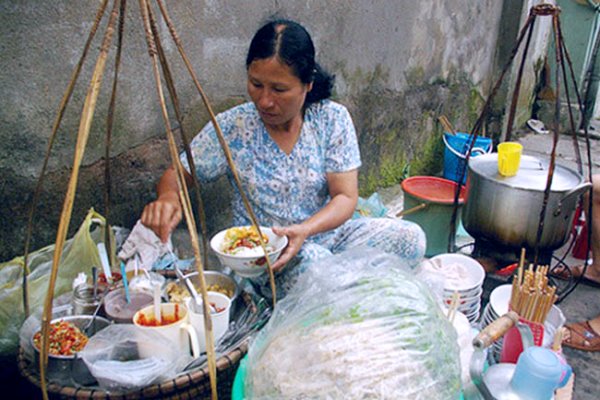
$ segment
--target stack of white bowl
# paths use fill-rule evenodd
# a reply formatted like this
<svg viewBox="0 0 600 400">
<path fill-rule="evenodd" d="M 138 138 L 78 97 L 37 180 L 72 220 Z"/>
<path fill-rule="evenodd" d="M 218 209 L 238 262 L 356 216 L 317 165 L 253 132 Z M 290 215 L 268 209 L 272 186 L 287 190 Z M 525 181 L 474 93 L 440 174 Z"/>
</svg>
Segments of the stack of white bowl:
<svg viewBox="0 0 600 400">
<path fill-rule="evenodd" d="M 457 310 L 463 313 L 467 318 L 471 325 L 477 325 L 480 316 L 482 288 L 485 275 L 485 271 L 482 265 L 474 259 L 466 255 L 455 253 L 448 253 L 435 256 L 430 260 L 434 268 L 438 268 L 445 278 L 443 294 L 444 300 L 447 306 L 451 305 L 455 291 L 460 297 L 458 303 Z"/>
<path fill-rule="evenodd" d="M 512 291 L 512 284 L 505 284 L 497 287 L 491 292 L 489 301 L 484 309 L 481 320 L 481 330 L 501 316 L 508 312 L 510 299 Z M 553 305 L 546 318 L 544 325 L 544 334 L 542 346 L 547 347 L 551 347 L 555 334 L 559 328 L 563 326 L 566 320 L 561 310 L 555 305 Z M 503 340 L 500 338 L 490 346 L 489 360 L 493 363 L 496 363 L 500 361 Z"/>
<path fill-rule="evenodd" d="M 489 301 L 484 309 L 481 320 L 481 328 L 483 329 L 501 316 L 508 312 L 509 304 L 512 288 L 511 284 L 499 285 L 491 292 Z M 489 348 L 490 353 L 489 354 L 493 362 L 499 362 L 503 342 L 502 338 L 497 339 Z"/>
</svg>

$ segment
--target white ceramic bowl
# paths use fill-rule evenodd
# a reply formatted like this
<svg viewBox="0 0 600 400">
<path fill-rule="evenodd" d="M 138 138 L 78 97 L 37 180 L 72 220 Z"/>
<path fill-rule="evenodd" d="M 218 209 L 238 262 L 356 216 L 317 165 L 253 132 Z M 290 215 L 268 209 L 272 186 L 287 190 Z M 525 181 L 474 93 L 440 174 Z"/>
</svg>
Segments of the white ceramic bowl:
<svg viewBox="0 0 600 400">
<path fill-rule="evenodd" d="M 216 234 L 210 241 L 210 246 L 216 254 L 219 260 L 224 267 L 228 267 L 240 276 L 248 278 L 258 277 L 267 271 L 266 259 L 263 255 L 247 256 L 231 254 L 226 253 L 221 250 L 225 235 L 228 229 L 226 229 Z M 273 263 L 279 256 L 288 243 L 288 238 L 285 236 L 278 236 L 269 228 L 260 226 L 261 232 L 269 238 L 268 244 L 272 246 L 274 250 L 268 253 L 271 263 Z"/>
<path fill-rule="evenodd" d="M 458 264 L 464 268 L 465 272 L 465 276 L 460 279 L 460 283 L 454 284 L 448 284 L 443 288 L 446 290 L 464 292 L 470 292 L 482 286 L 485 276 L 485 271 L 482 265 L 472 257 L 457 253 L 446 253 L 437 255 L 431 258 L 431 262 L 437 262 L 441 263 L 442 269 L 446 266 L 450 268 L 453 264 Z"/>
<path fill-rule="evenodd" d="M 512 284 L 505 284 L 495 287 L 490 295 L 489 302 L 491 306 L 492 316 L 498 317 L 503 315 L 508 312 L 509 308 L 510 299 L 512 292 Z"/>
</svg>

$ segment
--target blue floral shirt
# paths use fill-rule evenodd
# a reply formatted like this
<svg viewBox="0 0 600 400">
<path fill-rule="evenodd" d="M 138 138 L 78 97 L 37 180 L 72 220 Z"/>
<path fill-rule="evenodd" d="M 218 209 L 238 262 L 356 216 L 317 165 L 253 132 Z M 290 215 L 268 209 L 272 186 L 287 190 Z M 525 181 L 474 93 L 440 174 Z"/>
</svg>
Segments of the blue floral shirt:
<svg viewBox="0 0 600 400">
<path fill-rule="evenodd" d="M 302 222 L 320 210 L 330 200 L 326 177 L 327 173 L 345 172 L 358 168 L 361 164 L 355 129 L 350 114 L 344 106 L 329 100 L 323 100 L 310 106 L 306 109 L 300 137 L 289 155 L 282 151 L 269 135 L 253 103 L 245 103 L 219 114 L 217 120 L 229 147 L 244 189 L 260 224 L 267 226 L 285 226 Z M 233 201 L 234 225 L 249 224 L 249 219 L 216 135 L 213 125 L 210 121 L 192 141 L 190 145 L 198 177 L 203 183 L 227 174 L 236 192 Z M 180 157 L 185 168 L 190 171 L 184 152 Z"/>
</svg>

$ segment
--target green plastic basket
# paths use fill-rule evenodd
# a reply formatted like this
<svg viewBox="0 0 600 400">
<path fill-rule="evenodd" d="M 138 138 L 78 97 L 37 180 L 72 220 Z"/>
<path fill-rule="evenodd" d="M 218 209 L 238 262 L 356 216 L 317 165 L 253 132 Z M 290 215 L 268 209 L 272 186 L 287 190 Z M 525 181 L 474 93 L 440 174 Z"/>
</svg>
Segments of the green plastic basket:
<svg viewBox="0 0 600 400">
<path fill-rule="evenodd" d="M 235 376 L 232 388 L 232 400 L 244 400 L 245 398 L 244 386 L 245 384 L 246 370 L 247 354 L 241 360 Z"/>
</svg>

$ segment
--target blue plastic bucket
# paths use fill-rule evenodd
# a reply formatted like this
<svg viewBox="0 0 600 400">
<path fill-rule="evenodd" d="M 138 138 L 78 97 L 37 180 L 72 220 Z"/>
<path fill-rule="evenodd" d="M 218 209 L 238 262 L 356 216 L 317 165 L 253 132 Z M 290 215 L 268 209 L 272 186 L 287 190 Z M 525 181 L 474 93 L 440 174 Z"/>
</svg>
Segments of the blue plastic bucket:
<svg viewBox="0 0 600 400">
<path fill-rule="evenodd" d="M 466 155 L 472 142 L 472 136 L 458 131 L 455 135 L 448 133 L 444 133 L 443 138 L 445 144 L 444 161 L 444 178 L 458 183 L 462 170 L 466 167 L 465 163 Z M 470 156 L 473 157 L 492 152 L 492 139 L 484 137 L 477 137 Z M 463 186 L 466 182 L 467 174 L 465 173 L 462 182 Z"/>
</svg>

